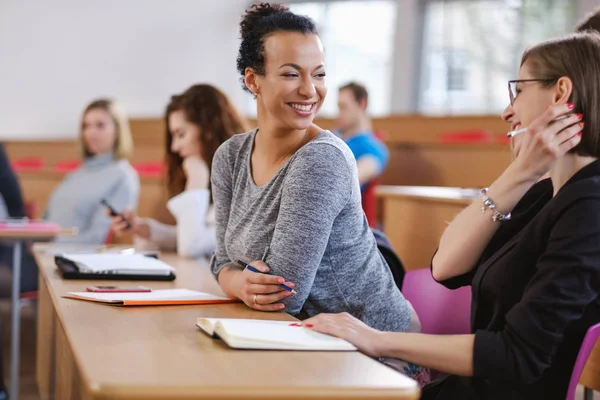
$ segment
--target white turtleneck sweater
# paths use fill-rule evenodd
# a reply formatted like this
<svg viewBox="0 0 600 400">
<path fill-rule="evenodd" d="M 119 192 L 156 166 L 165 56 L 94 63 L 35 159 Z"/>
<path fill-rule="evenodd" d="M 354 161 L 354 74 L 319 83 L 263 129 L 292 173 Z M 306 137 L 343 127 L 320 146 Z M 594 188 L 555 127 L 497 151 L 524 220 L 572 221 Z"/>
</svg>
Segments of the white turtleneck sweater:
<svg viewBox="0 0 600 400">
<path fill-rule="evenodd" d="M 103 198 L 118 211 L 128 208 L 134 211 L 137 207 L 140 188 L 139 178 L 137 173 L 126 160 L 115 160 L 113 154 L 105 154 L 86 159 L 81 167 L 66 176 L 50 197 L 45 216 L 47 220 L 57 223 L 64 227 L 74 227 L 78 229 L 77 236 L 60 238 L 56 241 L 83 243 L 99 245 L 104 244 L 110 228 L 110 219 L 100 202 Z"/>
</svg>

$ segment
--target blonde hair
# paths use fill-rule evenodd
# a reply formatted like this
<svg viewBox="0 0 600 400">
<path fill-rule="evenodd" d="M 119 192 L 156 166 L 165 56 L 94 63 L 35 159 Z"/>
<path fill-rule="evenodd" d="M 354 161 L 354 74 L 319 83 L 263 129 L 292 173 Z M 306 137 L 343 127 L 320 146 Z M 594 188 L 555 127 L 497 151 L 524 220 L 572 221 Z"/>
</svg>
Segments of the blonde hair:
<svg viewBox="0 0 600 400">
<path fill-rule="evenodd" d="M 106 111 L 111 117 L 115 126 L 116 132 L 116 139 L 114 149 L 114 156 L 116 160 L 125 159 L 129 160 L 133 151 L 133 140 L 127 115 L 124 110 L 117 101 L 108 99 L 97 99 L 89 104 L 85 109 L 82 115 L 80 129 L 79 140 L 83 158 L 88 158 L 94 156 L 87 147 L 83 135 L 83 121 L 87 113 L 94 109 L 98 109 Z"/>
</svg>

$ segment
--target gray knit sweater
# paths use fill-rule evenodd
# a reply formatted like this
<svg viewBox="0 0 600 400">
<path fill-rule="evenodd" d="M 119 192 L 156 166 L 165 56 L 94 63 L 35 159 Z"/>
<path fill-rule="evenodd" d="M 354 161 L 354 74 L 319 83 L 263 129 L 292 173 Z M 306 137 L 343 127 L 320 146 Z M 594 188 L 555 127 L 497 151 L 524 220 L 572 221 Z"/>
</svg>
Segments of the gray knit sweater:
<svg viewBox="0 0 600 400">
<path fill-rule="evenodd" d="M 115 160 L 112 154 L 106 154 L 86 159 L 81 167 L 68 175 L 53 192 L 48 203 L 45 218 L 62 226 L 78 228 L 78 235 L 74 237 L 64 236 L 56 241 L 83 243 L 99 245 L 103 244 L 110 228 L 110 219 L 100 201 L 104 198 L 118 211 L 128 208 L 134 211 L 137 207 L 140 188 L 139 175 L 126 160 Z"/>
<path fill-rule="evenodd" d="M 369 228 L 361 206 L 360 189 L 354 157 L 345 143 L 327 130 L 298 150 L 267 184 L 259 187 L 253 181 L 250 169 L 250 157 L 256 130 L 233 137 L 221 146 L 215 155 L 212 168 L 212 182 L 217 228 L 217 249 L 211 263 L 212 272 L 217 275 L 223 267 L 239 259 L 246 262 L 261 259 L 267 245 L 270 249 L 265 261 L 273 273 L 293 282 L 298 293 L 283 300 L 287 312 L 304 318 L 324 312 L 333 313 L 348 312 L 374 328 L 392 331 L 407 331 L 410 325 L 411 307 L 395 285 L 390 270 L 377 248 L 375 239 Z"/>
</svg>

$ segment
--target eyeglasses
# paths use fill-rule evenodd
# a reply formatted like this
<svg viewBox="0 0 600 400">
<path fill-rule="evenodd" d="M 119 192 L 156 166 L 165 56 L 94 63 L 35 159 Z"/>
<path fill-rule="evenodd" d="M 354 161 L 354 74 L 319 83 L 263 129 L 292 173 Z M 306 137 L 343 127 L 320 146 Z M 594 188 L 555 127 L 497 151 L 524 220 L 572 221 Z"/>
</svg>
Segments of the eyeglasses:
<svg viewBox="0 0 600 400">
<path fill-rule="evenodd" d="M 517 96 L 516 89 L 516 87 L 518 83 L 530 82 L 537 82 L 552 83 L 557 81 L 557 79 L 523 79 L 521 80 L 512 80 L 508 81 L 508 87 L 510 100 L 510 104 L 513 105 L 515 100 Z"/>
</svg>

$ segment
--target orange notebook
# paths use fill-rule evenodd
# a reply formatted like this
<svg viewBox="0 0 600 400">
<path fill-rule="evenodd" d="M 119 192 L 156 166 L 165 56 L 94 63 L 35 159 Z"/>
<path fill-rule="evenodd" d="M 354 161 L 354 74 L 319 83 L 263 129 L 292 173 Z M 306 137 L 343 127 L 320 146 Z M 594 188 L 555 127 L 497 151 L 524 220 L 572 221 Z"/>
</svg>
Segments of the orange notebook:
<svg viewBox="0 0 600 400">
<path fill-rule="evenodd" d="M 141 306 L 164 305 L 189 305 L 208 304 L 231 303 L 239 301 L 229 298 L 186 289 L 168 289 L 166 290 L 155 290 L 151 292 L 125 293 L 104 293 L 82 292 L 69 292 L 62 297 L 121 306 Z"/>
</svg>

